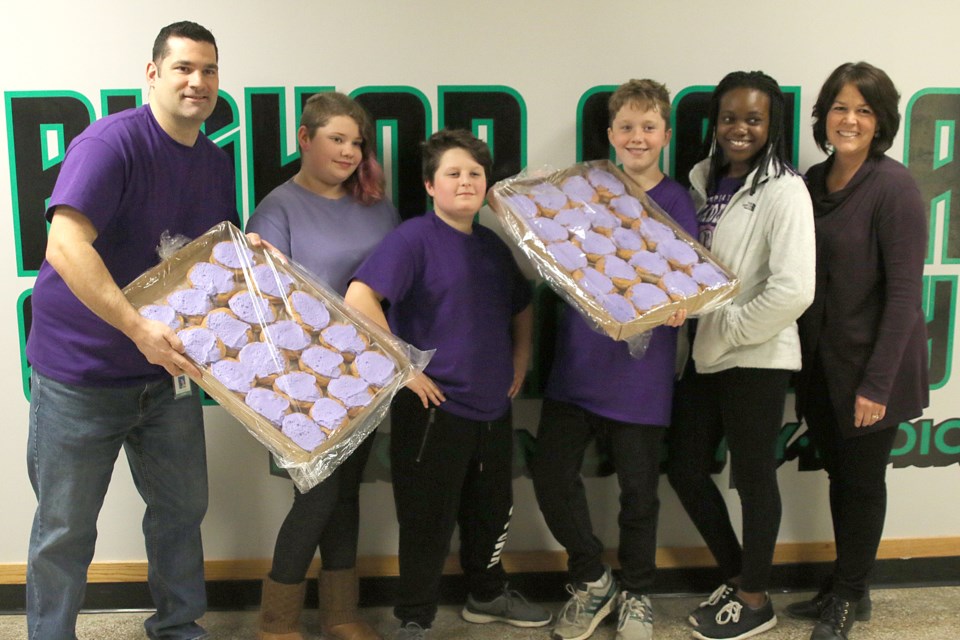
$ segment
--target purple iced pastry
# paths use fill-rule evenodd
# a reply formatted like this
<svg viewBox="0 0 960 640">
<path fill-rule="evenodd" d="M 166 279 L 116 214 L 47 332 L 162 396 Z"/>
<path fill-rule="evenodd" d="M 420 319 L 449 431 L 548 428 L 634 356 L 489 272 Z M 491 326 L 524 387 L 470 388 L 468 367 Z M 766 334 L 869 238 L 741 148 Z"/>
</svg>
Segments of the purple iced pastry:
<svg viewBox="0 0 960 640">
<path fill-rule="evenodd" d="M 353 409 L 365 406 L 371 401 L 372 395 L 367 382 L 358 377 L 345 375 L 330 382 L 327 388 L 329 395 L 334 398 L 341 401 L 348 409 Z"/>
<path fill-rule="evenodd" d="M 580 208 L 573 208 L 560 210 L 553 220 L 567 228 L 569 232 L 581 237 L 590 229 L 591 225 L 590 217 L 584 209 Z"/>
<path fill-rule="evenodd" d="M 171 306 L 163 304 L 145 305 L 139 309 L 140 315 L 148 319 L 162 322 L 174 330 L 179 330 L 182 326 L 182 321 L 175 311 Z"/>
<path fill-rule="evenodd" d="M 289 410 L 290 406 L 289 400 L 268 389 L 260 387 L 254 387 L 246 394 L 245 402 L 249 407 L 276 426 L 280 426 L 283 418 Z"/>
<path fill-rule="evenodd" d="M 236 244 L 232 241 L 224 241 L 216 244 L 213 248 L 212 253 L 212 257 L 215 262 L 222 266 L 236 271 L 252 264 L 254 253 L 247 247 L 242 245 Z"/>
<path fill-rule="evenodd" d="M 277 348 L 270 344 L 262 342 L 253 342 L 243 347 L 239 352 L 238 359 L 253 370 L 257 378 L 266 378 L 283 373 L 287 368 L 288 360 Z"/>
<path fill-rule="evenodd" d="M 530 193 L 540 209 L 554 212 L 566 206 L 567 202 L 567 197 L 560 189 L 549 183 L 540 183 L 531 188 Z"/>
<path fill-rule="evenodd" d="M 296 321 L 290 320 L 282 320 L 264 327 L 261 336 L 261 340 L 271 343 L 278 348 L 293 351 L 299 351 L 310 345 L 310 337 Z"/>
<path fill-rule="evenodd" d="M 567 240 L 569 235 L 568 229 L 553 219 L 544 217 L 537 217 L 529 222 L 532 231 L 539 239 L 545 243 L 561 242 Z"/>
<path fill-rule="evenodd" d="M 601 206 L 589 206 L 584 208 L 591 222 L 591 227 L 595 230 L 605 235 L 610 235 L 614 229 L 621 227 L 621 220 Z"/>
<path fill-rule="evenodd" d="M 345 422 L 347 417 L 347 410 L 340 402 L 331 398 L 320 398 L 311 408 L 309 412 L 309 417 L 319 425 L 331 431 L 335 430 Z"/>
<path fill-rule="evenodd" d="M 725 284 L 729 281 L 726 276 L 712 265 L 708 263 L 700 263 L 693 266 L 691 273 L 694 280 L 705 288 L 709 288 Z"/>
<path fill-rule="evenodd" d="M 254 267 L 252 271 L 253 278 L 261 293 L 265 296 L 285 299 L 290 293 L 294 280 L 287 274 L 277 270 L 273 266 L 264 264 Z"/>
<path fill-rule="evenodd" d="M 628 322 L 632 320 L 636 317 L 637 313 L 632 304 L 625 298 L 621 295 L 614 293 L 610 293 L 599 296 L 597 300 L 610 315 L 618 322 Z"/>
<path fill-rule="evenodd" d="M 618 215 L 629 220 L 635 220 L 640 219 L 643 209 L 639 200 L 630 194 L 625 194 L 614 198 L 610 201 L 610 205 Z"/>
<path fill-rule="evenodd" d="M 214 311 L 208 314 L 203 323 L 205 327 L 213 331 L 221 340 L 228 349 L 235 351 L 240 349 L 251 341 L 252 333 L 250 325 L 238 319 L 230 312 L 224 309 Z"/>
<path fill-rule="evenodd" d="M 237 284 L 232 271 L 225 268 L 209 262 L 198 262 L 190 268 L 187 277 L 193 287 L 206 291 L 211 297 L 224 296 L 234 290 Z"/>
<path fill-rule="evenodd" d="M 661 241 L 657 244 L 656 251 L 666 259 L 670 263 L 679 268 L 685 268 L 697 263 L 699 257 L 695 250 L 687 243 L 679 239 L 674 238 Z"/>
<path fill-rule="evenodd" d="M 675 239 L 675 232 L 667 225 L 651 218 L 647 217 L 639 220 L 639 231 L 644 240 L 653 248 L 660 242 L 667 240 Z"/>
<path fill-rule="evenodd" d="M 670 302 L 670 299 L 664 291 L 655 285 L 647 283 L 639 283 L 631 287 L 629 294 L 629 298 L 638 311 L 643 313 L 653 308 Z"/>
<path fill-rule="evenodd" d="M 629 264 L 635 268 L 642 274 L 648 274 L 659 277 L 666 273 L 669 269 L 669 265 L 665 259 L 657 253 L 650 251 L 638 251 L 629 259 Z"/>
<path fill-rule="evenodd" d="M 292 413 L 285 416 L 282 421 L 281 427 L 281 431 L 288 437 L 298 446 L 307 451 L 312 451 L 326 440 L 327 436 L 320 426 L 307 416 L 301 413 Z"/>
<path fill-rule="evenodd" d="M 581 245 L 583 252 L 588 255 L 594 255 L 601 256 L 615 253 L 616 248 L 611 239 L 603 235 L 590 230 L 585 235 Z"/>
<path fill-rule="evenodd" d="M 242 393 L 247 393 L 253 386 L 256 377 L 254 371 L 249 367 L 240 361 L 232 359 L 222 359 L 212 364 L 210 368 L 213 376 L 230 391 Z"/>
<path fill-rule="evenodd" d="M 538 210 L 536 203 L 527 196 L 520 194 L 514 194 L 505 197 L 504 200 L 507 203 L 508 207 L 522 217 L 528 219 L 536 217 Z"/>
<path fill-rule="evenodd" d="M 341 354 L 321 346 L 313 346 L 302 352 L 300 359 L 301 367 L 305 366 L 312 370 L 315 374 L 324 378 L 338 378 L 343 372 L 342 367 L 344 360 Z"/>
<path fill-rule="evenodd" d="M 276 319 L 276 313 L 273 307 L 265 298 L 252 294 L 248 291 L 241 291 L 231 296 L 228 302 L 228 306 L 238 318 L 253 325 L 262 325 L 273 323 Z"/>
<path fill-rule="evenodd" d="M 586 267 L 588 262 L 582 250 L 571 242 L 562 242 L 560 243 L 552 244 L 546 248 L 561 268 L 569 272 Z"/>
<path fill-rule="evenodd" d="M 322 339 L 329 345 L 338 351 L 343 354 L 356 354 L 360 353 L 366 349 L 367 345 L 366 341 L 359 335 L 356 328 L 351 325 L 338 323 L 329 326 L 321 332 Z"/>
<path fill-rule="evenodd" d="M 577 282 L 582 289 L 589 295 L 595 298 L 603 294 L 609 293 L 613 292 L 615 288 L 611 279 L 602 273 L 593 268 L 589 267 L 582 270 L 583 275 Z"/>
<path fill-rule="evenodd" d="M 318 387 L 316 378 L 311 374 L 303 372 L 291 372 L 278 377 L 274 383 L 274 387 L 276 391 L 285 395 L 295 402 L 306 403 L 312 403 L 317 401 L 321 397 L 321 393 Z"/>
<path fill-rule="evenodd" d="M 699 286 L 695 280 L 681 271 L 672 271 L 663 275 L 661 279 L 662 286 L 673 299 L 687 298 L 700 292 Z"/>
<path fill-rule="evenodd" d="M 312 295 L 302 291 L 294 291 L 290 296 L 289 300 L 295 317 L 299 322 L 313 332 L 319 331 L 327 326 L 330 321 L 330 313 L 326 306 L 318 299 Z"/>
<path fill-rule="evenodd" d="M 625 188 L 624 184 L 609 172 L 595 168 L 588 171 L 587 178 L 594 187 L 607 191 L 612 196 L 619 196 L 625 194 Z"/>
<path fill-rule="evenodd" d="M 183 289 L 174 291 L 167 296 L 167 303 L 179 314 L 189 317 L 195 317 L 204 315 L 213 309 L 213 303 L 206 291 L 200 289 L 192 288 L 190 289 Z"/>
<path fill-rule="evenodd" d="M 614 282 L 619 286 L 624 287 L 638 278 L 637 271 L 624 260 L 616 256 L 604 256 L 598 263 L 598 270 L 602 270 L 603 273 L 615 281 L 619 280 L 624 282 L 618 283 Z"/>
<path fill-rule="evenodd" d="M 561 189 L 566 196 L 575 203 L 586 203 L 596 201 L 597 195 L 595 190 L 584 177 L 577 175 L 566 178 L 561 185 Z"/>
<path fill-rule="evenodd" d="M 643 250 L 645 246 L 641 237 L 637 231 L 628 228 L 620 227 L 613 231 L 612 239 L 618 250 L 630 252 L 634 252 Z"/>
<path fill-rule="evenodd" d="M 177 335 L 184 345 L 186 355 L 200 365 L 205 365 L 220 360 L 224 355 L 224 348 L 214 332 L 202 327 L 192 327 L 178 332 Z"/>
<path fill-rule="evenodd" d="M 389 383 L 396 371 L 395 363 L 384 354 L 373 351 L 367 351 L 357 356 L 355 362 L 356 370 L 359 375 L 364 381 L 373 386 L 382 387 Z"/>
</svg>

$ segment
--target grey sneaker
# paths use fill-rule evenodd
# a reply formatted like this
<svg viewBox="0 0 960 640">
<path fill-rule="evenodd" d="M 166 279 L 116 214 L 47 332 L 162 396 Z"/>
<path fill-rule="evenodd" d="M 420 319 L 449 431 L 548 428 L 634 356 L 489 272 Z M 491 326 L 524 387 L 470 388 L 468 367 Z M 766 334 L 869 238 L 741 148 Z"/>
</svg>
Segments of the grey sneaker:
<svg viewBox="0 0 960 640">
<path fill-rule="evenodd" d="M 415 622 L 409 622 L 401 626 L 401 627 L 394 636 L 394 640 L 426 640 L 429 629 L 425 629 Z"/>
<path fill-rule="evenodd" d="M 552 634 L 553 640 L 584 640 L 590 636 L 603 619 L 611 613 L 617 601 L 618 585 L 609 567 L 606 567 L 604 577 L 607 586 L 589 588 L 583 582 L 575 586 L 568 584 L 566 589 L 572 596 L 560 612 Z"/>
<path fill-rule="evenodd" d="M 615 640 L 652 640 L 654 618 L 650 599 L 645 595 L 640 596 L 623 591 L 620 598 L 619 616 Z"/>
<path fill-rule="evenodd" d="M 699 627 L 706 620 L 712 619 L 716 614 L 727 602 L 737 589 L 736 585 L 730 582 L 726 582 L 718 587 L 706 600 L 701 602 L 698 606 L 688 617 L 688 622 L 694 627 Z"/>
<path fill-rule="evenodd" d="M 493 622 L 502 622 L 513 626 L 528 628 L 541 627 L 550 623 L 552 615 L 546 608 L 528 601 L 517 591 L 505 588 L 502 594 L 490 602 L 481 602 L 474 599 L 472 595 L 468 595 L 467 601 L 461 613 L 464 620 L 473 623 L 483 624 Z"/>
</svg>

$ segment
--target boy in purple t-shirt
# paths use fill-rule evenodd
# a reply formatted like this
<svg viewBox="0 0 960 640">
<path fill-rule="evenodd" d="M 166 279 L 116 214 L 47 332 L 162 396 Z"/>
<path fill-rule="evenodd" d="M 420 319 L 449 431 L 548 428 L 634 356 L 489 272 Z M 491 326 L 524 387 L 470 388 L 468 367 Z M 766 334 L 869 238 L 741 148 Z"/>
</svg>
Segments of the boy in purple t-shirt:
<svg viewBox="0 0 960 640">
<path fill-rule="evenodd" d="M 525 628 L 548 625 L 551 613 L 506 589 L 506 577 L 500 558 L 512 509 L 512 449 L 511 400 L 519 391 L 527 370 L 532 329 L 531 290 L 506 245 L 490 230 L 473 221 L 483 202 L 493 161 L 487 146 L 468 132 L 441 130 L 424 143 L 423 172 L 426 190 L 434 200 L 434 210 L 405 222 L 387 236 L 356 273 L 346 295 L 346 301 L 417 348 L 437 350 L 425 371 L 397 395 L 391 410 L 391 466 L 399 529 L 400 586 L 395 614 L 402 623 L 396 638 L 424 638 L 436 614 L 442 570 L 455 526 L 460 523 L 460 558 L 470 591 L 462 616 L 475 624 L 498 621 Z M 380 303 L 389 300 L 389 327 Z"/>
<path fill-rule="evenodd" d="M 647 349 L 641 360 L 631 357 L 627 344 L 597 333 L 570 307 L 563 308 L 553 368 L 547 384 L 531 472 L 540 508 L 553 535 L 567 550 L 572 597 L 560 614 L 552 637 L 567 640 L 582 640 L 590 636 L 603 618 L 619 607 L 617 640 L 648 640 L 652 634 L 652 610 L 648 596 L 655 572 L 659 466 L 662 438 L 670 420 L 677 337 L 675 327 L 684 321 L 685 312 L 678 313 L 668 324 L 654 329 Z M 695 235 L 697 226 L 693 203 L 686 190 L 659 170 L 660 151 L 670 142 L 670 100 L 665 85 L 649 80 L 632 80 L 620 86 L 610 98 L 608 136 L 626 173 L 687 232 Z M 603 545 L 593 532 L 580 470 L 588 443 L 599 437 L 614 464 L 621 492 L 619 561 L 621 565 L 619 581 L 601 561 Z"/>
</svg>

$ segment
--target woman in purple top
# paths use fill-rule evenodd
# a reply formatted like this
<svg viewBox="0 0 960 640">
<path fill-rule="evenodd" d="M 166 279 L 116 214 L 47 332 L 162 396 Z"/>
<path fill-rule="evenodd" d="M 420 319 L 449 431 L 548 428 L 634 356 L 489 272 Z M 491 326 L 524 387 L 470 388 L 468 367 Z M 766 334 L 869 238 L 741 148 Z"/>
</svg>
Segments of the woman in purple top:
<svg viewBox="0 0 960 640">
<path fill-rule="evenodd" d="M 841 64 L 825 81 L 813 110 L 815 143 L 831 157 L 808 170 L 808 186 L 814 205 L 817 246 L 817 280 L 814 302 L 800 320 L 803 366 L 797 386 L 798 414 L 805 420 L 828 473 L 837 558 L 831 573 L 814 599 L 788 606 L 791 615 L 819 620 L 812 639 L 846 638 L 855 620 L 870 619 L 867 583 L 881 538 L 886 508 L 885 473 L 899 422 L 920 416 L 928 403 L 926 319 L 921 305 L 928 222 L 920 194 L 905 166 L 885 156 L 899 128 L 898 91 L 883 70 L 862 62 Z"/>
<path fill-rule="evenodd" d="M 364 109 L 344 94 L 329 92 L 314 95 L 305 104 L 298 131 L 301 154 L 301 169 L 292 179 L 273 190 L 257 208 L 246 227 L 301 264 L 342 295 L 354 270 L 399 220 L 394 207 L 384 199 L 382 171 L 376 160 L 373 128 Z M 259 631 L 262 640 L 299 638 L 299 612 L 304 600 L 306 574 L 318 547 L 324 567 L 319 576 L 319 606 L 323 633 L 328 638 L 361 640 L 380 637 L 370 625 L 358 618 L 358 583 L 356 566 L 359 520 L 359 484 L 374 441 L 372 434 L 329 478 L 306 493 L 295 490 L 293 504 L 278 534 L 271 571 L 264 581 Z"/>
</svg>

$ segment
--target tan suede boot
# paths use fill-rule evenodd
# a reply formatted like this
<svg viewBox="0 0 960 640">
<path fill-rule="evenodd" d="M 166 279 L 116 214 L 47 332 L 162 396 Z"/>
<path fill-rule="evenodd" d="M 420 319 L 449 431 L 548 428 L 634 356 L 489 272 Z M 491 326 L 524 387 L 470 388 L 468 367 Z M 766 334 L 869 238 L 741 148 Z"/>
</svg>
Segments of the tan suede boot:
<svg viewBox="0 0 960 640">
<path fill-rule="evenodd" d="M 306 587 L 306 581 L 292 585 L 288 585 L 276 582 L 267 577 L 263 580 L 258 635 L 259 640 L 305 640 L 300 630 L 300 618 L 303 607 Z"/>
<path fill-rule="evenodd" d="M 359 618 L 357 607 L 359 596 L 358 574 L 355 568 L 343 570 L 322 570 L 319 575 L 319 612 L 323 637 L 332 640 L 382 640 L 382 636 L 367 623 Z"/>
</svg>

